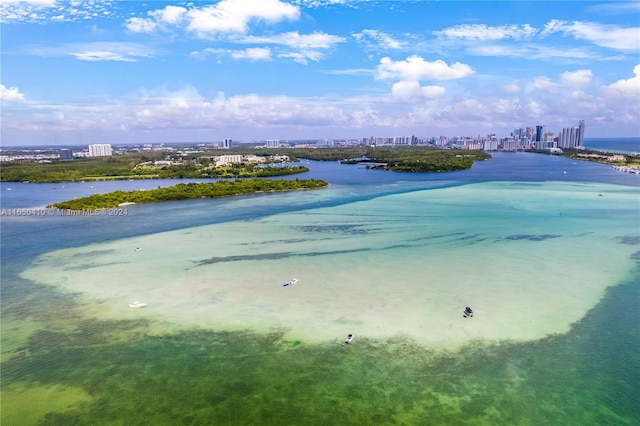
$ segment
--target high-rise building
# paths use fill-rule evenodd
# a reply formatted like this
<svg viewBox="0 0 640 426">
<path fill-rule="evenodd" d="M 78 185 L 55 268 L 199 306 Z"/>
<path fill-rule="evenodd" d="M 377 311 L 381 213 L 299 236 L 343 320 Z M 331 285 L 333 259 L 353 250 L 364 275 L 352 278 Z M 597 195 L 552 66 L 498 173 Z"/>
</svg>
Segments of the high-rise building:
<svg viewBox="0 0 640 426">
<path fill-rule="evenodd" d="M 536 126 L 535 140 L 536 142 L 540 142 L 544 140 L 545 126 L 543 125 L 540 125 Z"/>
<path fill-rule="evenodd" d="M 231 147 L 232 141 L 233 140 L 229 138 L 225 138 L 223 141 L 222 149 L 230 149 Z"/>
<path fill-rule="evenodd" d="M 111 144 L 93 144 L 88 146 L 89 150 L 89 157 L 106 156 L 111 156 L 112 154 L 112 149 Z"/>
<path fill-rule="evenodd" d="M 68 160 L 73 159 L 73 153 L 71 149 L 60 149 L 59 152 L 59 158 L 63 160 Z"/>
<path fill-rule="evenodd" d="M 585 124 L 584 120 L 580 120 L 579 127 L 568 128 L 564 128 L 560 133 L 558 137 L 558 148 L 576 148 L 584 145 L 584 134 Z"/>
</svg>

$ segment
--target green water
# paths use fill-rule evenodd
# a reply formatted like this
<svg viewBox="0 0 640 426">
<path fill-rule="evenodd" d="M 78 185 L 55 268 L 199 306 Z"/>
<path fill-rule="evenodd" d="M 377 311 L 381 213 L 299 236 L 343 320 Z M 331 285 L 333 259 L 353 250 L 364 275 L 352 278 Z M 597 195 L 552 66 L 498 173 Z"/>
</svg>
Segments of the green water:
<svg viewBox="0 0 640 426">
<path fill-rule="evenodd" d="M 489 345 L 473 343 L 456 352 L 432 352 L 401 337 L 382 341 L 360 338 L 344 348 L 337 342 L 316 345 L 282 340 L 282 331 L 265 334 L 195 330 L 163 337 L 147 336 L 145 320 L 107 322 L 91 319 L 76 309 L 60 312 L 59 304 L 71 302 L 60 297 L 48 312 L 29 312 L 29 319 L 47 324 L 31 335 L 2 366 L 2 426 L 23 425 L 33 412 L 44 411 L 32 424 L 53 425 L 215 425 L 316 425 L 320 424 L 371 425 L 389 424 L 408 425 L 634 425 L 640 416 L 637 406 L 637 377 L 640 366 L 637 350 L 640 345 L 640 325 L 635 315 L 640 297 L 638 281 L 609 289 L 601 303 L 565 335 L 552 336 L 536 342 Z M 71 403 L 52 412 L 34 401 L 33 388 L 43 395 L 63 399 L 72 393 Z M 8 322 L 3 320 L 3 336 Z"/>
</svg>

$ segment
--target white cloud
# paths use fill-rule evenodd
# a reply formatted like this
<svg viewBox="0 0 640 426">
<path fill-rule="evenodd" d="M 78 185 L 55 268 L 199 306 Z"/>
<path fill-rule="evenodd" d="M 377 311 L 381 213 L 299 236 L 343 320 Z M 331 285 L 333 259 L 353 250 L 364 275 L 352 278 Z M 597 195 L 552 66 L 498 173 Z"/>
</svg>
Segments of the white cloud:
<svg viewBox="0 0 640 426">
<path fill-rule="evenodd" d="M 633 72 L 635 76 L 628 79 L 622 79 L 603 88 L 610 94 L 617 94 L 635 100 L 636 105 L 640 105 L 640 64 L 634 67 Z"/>
<path fill-rule="evenodd" d="M 300 34 L 296 31 L 267 36 L 249 36 L 237 40 L 242 43 L 276 44 L 296 48 L 307 48 L 316 49 L 320 48 L 325 49 L 329 48 L 346 40 L 342 37 L 333 35 L 322 32 L 316 32 L 309 34 Z"/>
<path fill-rule="evenodd" d="M 86 1 L 82 2 L 74 1 L 36 0 L 2 0 L 0 3 L 0 22 L 4 23 L 25 22 L 43 22 L 47 23 L 55 21 L 60 22 L 68 22 L 95 18 L 102 15 L 110 15 L 113 11 L 113 6 L 112 2 L 108 0 L 102 1 Z"/>
<path fill-rule="evenodd" d="M 17 87 L 7 87 L 3 84 L 0 84 L 0 100 L 5 101 L 23 101 L 25 98 L 24 94 L 21 93 Z"/>
<path fill-rule="evenodd" d="M 607 25 L 589 22 L 583 22 L 577 21 L 569 22 L 558 20 L 552 20 L 547 23 L 541 35 L 544 36 L 558 32 L 570 35 L 579 40 L 586 40 L 596 45 L 616 50 L 640 50 L 640 27 L 624 28 L 614 25 Z"/>
<path fill-rule="evenodd" d="M 440 38 L 447 39 L 457 39 L 478 40 L 483 41 L 490 40 L 513 39 L 526 39 L 530 38 L 536 34 L 537 30 L 528 24 L 520 25 L 489 26 L 482 24 L 465 24 L 452 27 L 439 31 L 434 31 L 433 34 Z"/>
<path fill-rule="evenodd" d="M 429 100 L 437 98 L 441 96 L 445 93 L 445 88 L 440 86 L 421 86 L 418 81 L 409 81 L 406 80 L 395 83 L 392 87 L 392 94 L 397 97 L 409 100 Z"/>
<path fill-rule="evenodd" d="M 150 16 L 154 17 L 157 21 L 169 24 L 177 24 L 182 21 L 187 10 L 183 7 L 169 5 L 162 9 L 156 10 L 148 13 Z"/>
<path fill-rule="evenodd" d="M 271 59 L 271 50 L 268 48 L 247 48 L 247 49 L 236 51 L 232 51 L 231 54 L 234 59 L 246 59 L 254 61 L 261 60 L 267 60 Z"/>
<path fill-rule="evenodd" d="M 295 20 L 299 18 L 300 12 L 298 7 L 276 0 L 223 0 L 216 4 L 199 8 L 193 8 L 187 11 L 186 15 L 189 22 L 187 29 L 202 37 L 207 37 L 222 33 L 245 33 L 248 29 L 248 23 L 252 20 L 262 20 L 267 22 L 274 23 L 284 20 Z"/>
<path fill-rule="evenodd" d="M 563 72 L 560 78 L 561 83 L 568 86 L 577 87 L 582 87 L 587 86 L 591 84 L 593 75 L 591 70 L 578 70 L 573 72 L 569 71 Z"/>
<path fill-rule="evenodd" d="M 546 76 L 542 76 L 540 77 L 536 77 L 534 80 L 534 87 L 537 89 L 552 91 L 554 91 L 560 88 L 559 84 L 552 81 L 547 77 Z"/>
<path fill-rule="evenodd" d="M 125 42 L 95 42 L 93 43 L 72 43 L 56 46 L 41 46 L 30 48 L 29 53 L 39 56 L 51 57 L 64 56 L 72 56 L 81 61 L 109 61 L 136 62 L 141 58 L 150 57 L 157 53 L 143 45 Z"/>
<path fill-rule="evenodd" d="M 319 62 L 325 55 L 318 49 L 327 49 L 331 48 L 336 44 L 344 41 L 344 38 L 322 32 L 316 32 L 309 34 L 300 34 L 297 32 L 289 32 L 268 36 L 249 36 L 234 40 L 239 43 L 250 44 L 271 44 L 285 47 L 285 50 L 280 49 L 280 52 L 276 55 L 277 57 L 291 59 L 298 63 L 305 65 L 310 61 Z"/>
<path fill-rule="evenodd" d="M 128 30 L 135 32 L 150 32 L 160 30 L 168 31 L 173 26 L 180 26 L 186 23 L 186 30 L 201 38 L 214 38 L 223 34 L 244 34 L 248 31 L 250 21 L 264 21 L 270 23 L 275 23 L 285 20 L 297 20 L 300 15 L 299 7 L 279 0 L 222 0 L 217 3 L 200 7 L 193 7 L 188 8 L 170 5 L 163 8 L 148 12 L 148 18 L 133 17 L 128 19 L 125 24 Z"/>
<path fill-rule="evenodd" d="M 279 54 L 278 57 L 291 59 L 295 62 L 305 65 L 307 65 L 309 61 L 317 62 L 322 59 L 323 55 L 319 52 L 314 50 L 307 50 L 303 49 L 303 50 L 296 52 L 288 52 Z"/>
<path fill-rule="evenodd" d="M 413 55 L 402 61 L 394 61 L 387 57 L 382 58 L 377 68 L 377 77 L 380 79 L 392 79 L 397 78 L 401 80 L 419 81 L 422 80 L 440 80 L 457 79 L 469 76 L 476 72 L 468 65 L 456 62 L 450 66 L 441 60 L 429 62 L 418 56 Z"/>
<path fill-rule="evenodd" d="M 148 33 L 154 31 L 158 26 L 155 20 L 144 18 L 132 17 L 127 20 L 125 26 L 129 31 L 136 33 Z"/>
<path fill-rule="evenodd" d="M 378 48 L 386 50 L 393 49 L 400 49 L 404 47 L 406 43 L 396 40 L 389 35 L 379 30 L 365 29 L 358 33 L 353 33 L 352 36 L 356 41 L 363 44 L 371 49 Z"/>
</svg>

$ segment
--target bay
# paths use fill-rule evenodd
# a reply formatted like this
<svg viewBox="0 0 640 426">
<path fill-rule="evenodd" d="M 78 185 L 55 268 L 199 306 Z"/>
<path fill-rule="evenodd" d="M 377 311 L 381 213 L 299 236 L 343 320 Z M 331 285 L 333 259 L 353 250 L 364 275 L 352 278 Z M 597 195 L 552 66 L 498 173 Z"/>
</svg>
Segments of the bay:
<svg viewBox="0 0 640 426">
<path fill-rule="evenodd" d="M 638 321 L 633 314 L 638 298 L 638 178 L 596 163 L 574 162 L 558 157 L 522 153 L 501 153 L 463 172 L 435 174 L 390 173 L 334 163 L 308 163 L 311 171 L 303 176 L 329 181 L 327 190 L 209 200 L 198 200 L 126 207 L 126 216 L 85 216 L 2 217 L 2 424 L 105 424 L 126 420 L 138 424 L 573 424 L 632 424 L 638 415 L 633 371 L 638 371 Z M 2 208 L 35 207 L 89 192 L 171 185 L 177 181 L 138 181 L 56 185 L 2 184 Z M 144 310 L 130 310 L 128 288 L 155 302 Z M 478 315 L 468 320 L 460 315 L 466 303 L 474 305 Z M 356 331 L 356 340 L 346 348 L 339 345 L 346 333 Z M 283 288 L 281 282 L 302 273 L 298 286 Z M 502 286 L 527 280 L 523 288 L 506 290 Z M 424 278 L 425 259 L 436 282 Z"/>
</svg>

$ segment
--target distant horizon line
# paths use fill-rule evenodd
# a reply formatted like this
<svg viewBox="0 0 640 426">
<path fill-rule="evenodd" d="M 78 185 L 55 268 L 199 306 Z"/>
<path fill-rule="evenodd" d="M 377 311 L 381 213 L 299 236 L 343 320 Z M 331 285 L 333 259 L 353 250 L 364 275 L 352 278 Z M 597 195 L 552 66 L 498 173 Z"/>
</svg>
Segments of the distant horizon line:
<svg viewBox="0 0 640 426">
<path fill-rule="evenodd" d="M 46 148 L 83 147 L 91 145 L 109 144 L 113 146 L 151 145 L 177 145 L 200 144 L 209 144 L 217 142 L 221 142 L 225 139 L 218 141 L 197 141 L 181 142 L 177 141 L 173 142 L 122 142 L 118 143 L 110 142 L 100 142 L 81 144 L 56 144 L 10 145 L 4 146 L 0 143 L 0 150 L 4 149 L 21 148 Z M 331 140 L 336 141 L 343 141 L 354 140 L 350 138 L 324 138 L 322 139 L 277 139 L 281 142 L 315 142 Z M 636 136 L 621 136 L 595 137 L 585 138 L 585 142 L 590 140 L 623 139 L 638 139 L 640 142 L 640 135 Z M 243 140 L 235 142 L 241 144 L 248 144 L 265 142 L 272 139 L 259 140 L 249 141 Z"/>
</svg>

